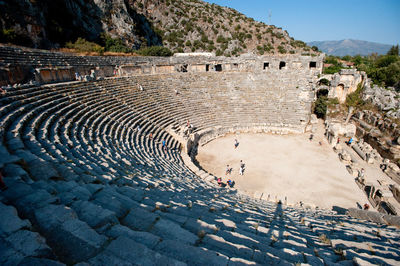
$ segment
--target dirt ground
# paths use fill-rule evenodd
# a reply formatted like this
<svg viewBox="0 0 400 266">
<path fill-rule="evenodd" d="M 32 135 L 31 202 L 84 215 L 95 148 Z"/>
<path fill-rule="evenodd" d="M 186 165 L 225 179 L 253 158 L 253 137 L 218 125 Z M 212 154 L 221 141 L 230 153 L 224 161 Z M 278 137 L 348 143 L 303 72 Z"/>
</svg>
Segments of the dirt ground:
<svg viewBox="0 0 400 266">
<path fill-rule="evenodd" d="M 323 136 L 323 125 L 320 124 L 313 140 L 309 140 L 310 134 L 286 135 L 256 134 L 245 134 L 229 135 L 215 140 L 199 148 L 197 159 L 201 166 L 210 173 L 222 178 L 224 182 L 229 178 L 235 181 L 237 189 L 251 195 L 270 195 L 270 200 L 280 200 L 285 203 L 285 196 L 288 204 L 295 205 L 301 201 L 306 205 L 331 209 L 334 206 L 346 208 L 357 207 L 357 202 L 361 205 L 369 201 L 356 184 L 353 177 L 347 172 L 345 165 L 341 163 L 336 154 Z M 243 176 L 239 175 L 240 159 L 245 163 L 245 171 Z M 226 166 L 228 163 L 233 169 L 231 175 L 225 175 Z M 240 142 L 237 149 L 233 148 L 235 138 Z M 322 145 L 318 144 L 321 140 Z"/>
</svg>

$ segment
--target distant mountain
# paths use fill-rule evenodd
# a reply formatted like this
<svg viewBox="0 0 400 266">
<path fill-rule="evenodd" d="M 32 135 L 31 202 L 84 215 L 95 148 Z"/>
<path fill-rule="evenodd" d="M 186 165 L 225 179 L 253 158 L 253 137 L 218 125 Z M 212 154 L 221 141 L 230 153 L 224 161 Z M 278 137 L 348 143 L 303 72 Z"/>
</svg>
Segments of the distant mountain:
<svg viewBox="0 0 400 266">
<path fill-rule="evenodd" d="M 341 56 L 349 55 L 353 56 L 358 54 L 363 55 L 368 55 L 372 53 L 385 54 L 388 52 L 392 45 L 383 44 L 379 43 L 357 40 L 347 39 L 346 40 L 334 41 L 315 41 L 306 43 L 310 46 L 317 46 L 319 50 L 325 53 L 330 55 Z"/>
</svg>

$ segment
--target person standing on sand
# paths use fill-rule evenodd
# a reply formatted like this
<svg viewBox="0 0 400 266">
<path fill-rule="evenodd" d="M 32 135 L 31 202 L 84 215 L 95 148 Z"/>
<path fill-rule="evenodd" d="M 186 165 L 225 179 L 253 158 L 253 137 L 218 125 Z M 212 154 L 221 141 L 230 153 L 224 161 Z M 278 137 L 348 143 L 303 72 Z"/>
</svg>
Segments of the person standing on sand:
<svg viewBox="0 0 400 266">
<path fill-rule="evenodd" d="M 240 164 L 239 175 L 243 175 L 245 167 L 245 165 L 241 159 Z"/>
<path fill-rule="evenodd" d="M 237 139 L 235 139 L 234 148 L 236 149 L 238 147 L 239 143 Z"/>
<path fill-rule="evenodd" d="M 231 171 L 231 169 L 228 164 L 226 167 L 226 175 L 228 175 Z"/>
</svg>

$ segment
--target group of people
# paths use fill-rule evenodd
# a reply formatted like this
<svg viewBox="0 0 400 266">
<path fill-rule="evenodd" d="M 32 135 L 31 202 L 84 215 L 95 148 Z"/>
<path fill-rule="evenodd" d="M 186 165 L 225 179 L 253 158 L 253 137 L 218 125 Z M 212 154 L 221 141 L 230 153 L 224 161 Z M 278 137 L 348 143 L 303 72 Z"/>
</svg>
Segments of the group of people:
<svg viewBox="0 0 400 266">
<path fill-rule="evenodd" d="M 228 177 L 226 184 L 222 182 L 222 178 L 220 176 L 218 179 L 217 177 L 217 182 L 220 187 L 224 187 L 227 185 L 232 188 L 235 185 L 235 181 L 233 181 Z M 241 161 L 240 159 L 239 170 L 239 175 L 244 175 L 245 168 L 245 164 L 242 159 Z M 232 174 L 233 167 L 232 169 L 228 163 L 226 166 L 225 175 L 228 176 Z M 237 149 L 239 145 L 239 143 L 237 139 L 235 137 L 234 144 L 234 149 Z"/>
<path fill-rule="evenodd" d="M 235 181 L 233 181 L 230 179 L 227 180 L 226 184 L 222 182 L 222 178 L 220 176 L 217 180 L 217 182 L 220 187 L 224 187 L 228 185 L 231 188 L 233 188 L 235 184 Z"/>
</svg>

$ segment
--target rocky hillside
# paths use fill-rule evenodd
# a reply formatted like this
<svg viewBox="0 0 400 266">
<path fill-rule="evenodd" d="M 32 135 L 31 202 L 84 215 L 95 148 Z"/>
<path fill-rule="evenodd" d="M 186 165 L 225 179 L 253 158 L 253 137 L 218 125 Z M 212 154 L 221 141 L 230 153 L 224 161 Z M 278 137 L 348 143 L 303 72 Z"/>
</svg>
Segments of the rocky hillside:
<svg viewBox="0 0 400 266">
<path fill-rule="evenodd" d="M 63 47 L 67 41 L 73 41 L 80 36 L 90 41 L 100 42 L 100 34 L 104 32 L 115 38 L 121 38 L 126 45 L 135 49 L 146 46 L 163 45 L 175 52 L 214 52 L 218 55 L 233 56 L 249 52 L 260 54 L 268 53 L 293 54 L 304 54 L 317 53 L 301 41 L 292 39 L 285 30 L 259 22 L 240 13 L 233 9 L 212 4 L 197 0 L 114 0 L 110 1 L 102 0 L 50 0 L 34 1 L 17 0 L 5 2 L 0 1 L 0 10 L 1 42 L 11 42 L 22 45 L 43 48 Z"/>
</svg>

